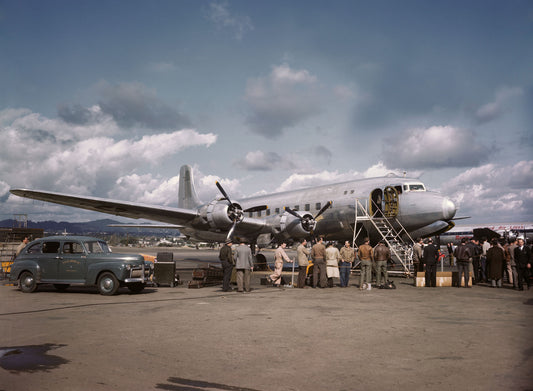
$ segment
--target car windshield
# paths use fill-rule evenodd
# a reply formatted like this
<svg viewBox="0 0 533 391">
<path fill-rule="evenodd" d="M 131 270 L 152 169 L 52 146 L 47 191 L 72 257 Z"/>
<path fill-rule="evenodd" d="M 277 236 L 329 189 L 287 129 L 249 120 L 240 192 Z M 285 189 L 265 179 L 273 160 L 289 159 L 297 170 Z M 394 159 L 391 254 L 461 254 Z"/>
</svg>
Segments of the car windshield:
<svg viewBox="0 0 533 391">
<path fill-rule="evenodd" d="M 110 250 L 106 243 L 102 241 L 86 241 L 84 243 L 88 253 L 110 253 Z"/>
</svg>

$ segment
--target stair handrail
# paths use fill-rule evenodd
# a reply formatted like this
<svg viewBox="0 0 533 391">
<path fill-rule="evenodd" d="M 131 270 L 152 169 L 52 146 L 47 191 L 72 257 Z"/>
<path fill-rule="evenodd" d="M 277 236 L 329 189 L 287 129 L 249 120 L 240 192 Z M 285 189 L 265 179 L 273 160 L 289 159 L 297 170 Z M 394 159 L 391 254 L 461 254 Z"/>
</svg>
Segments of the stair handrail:
<svg viewBox="0 0 533 391">
<path fill-rule="evenodd" d="M 376 230 L 387 244 L 391 251 L 401 263 L 407 276 L 411 275 L 410 269 L 411 263 L 411 258 L 408 254 L 405 260 L 398 252 L 397 246 L 392 244 L 376 223 L 374 219 L 379 219 L 379 221 L 383 222 L 388 230 L 388 233 L 391 233 L 397 244 L 401 247 L 403 245 L 399 243 L 405 243 L 400 234 L 404 232 L 411 242 L 411 245 L 407 245 L 407 248 L 412 248 L 414 241 L 405 228 L 396 217 L 374 217 L 380 210 L 374 200 L 370 201 L 376 206 L 375 211 L 371 216 L 368 212 L 368 200 L 365 199 L 367 206 L 363 205 L 357 197 L 355 200 L 355 211 L 354 234 L 353 243 L 354 241 L 354 248 L 356 240 L 362 230 L 361 228 L 356 234 L 357 221 L 359 213 L 358 212 L 360 207 L 364 217 L 371 222 Z M 399 225 L 400 229 L 399 231 L 396 230 L 390 220 L 394 220 Z"/>
</svg>

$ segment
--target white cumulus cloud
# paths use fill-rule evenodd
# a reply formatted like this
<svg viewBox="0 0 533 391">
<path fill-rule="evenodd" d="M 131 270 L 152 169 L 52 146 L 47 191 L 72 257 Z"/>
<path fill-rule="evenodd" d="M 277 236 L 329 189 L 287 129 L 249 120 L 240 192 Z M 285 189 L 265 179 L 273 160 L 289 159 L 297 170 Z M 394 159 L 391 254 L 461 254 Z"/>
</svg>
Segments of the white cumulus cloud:
<svg viewBox="0 0 533 391">
<path fill-rule="evenodd" d="M 49 118 L 25 109 L 5 110 L 0 112 L 0 139 L 9 141 L 0 144 L 0 201 L 6 201 L 3 208 L 8 214 L 10 209 L 15 210 L 17 202 L 7 195 L 5 187 L 13 188 L 22 187 L 76 194 L 118 198 L 130 201 L 165 203 L 170 202 L 163 194 L 176 183 L 174 194 L 177 201 L 177 180 L 157 178 L 136 173 L 147 167 L 154 167 L 170 158 L 179 152 L 192 147 L 209 147 L 217 141 L 217 135 L 210 133 L 201 133 L 193 129 L 184 129 L 161 133 L 152 133 L 139 138 L 119 138 L 125 134 L 109 115 L 93 115 L 90 121 L 78 124 L 68 123 L 59 118 Z M 89 112 L 98 113 L 98 109 L 90 108 Z M 115 133 L 117 138 L 102 135 Z"/>
<path fill-rule="evenodd" d="M 475 131 L 449 126 L 433 126 L 425 129 L 421 128 L 409 129 L 395 136 L 384 140 L 383 145 L 383 160 L 386 165 L 400 167 L 407 169 L 463 167 L 469 167 L 476 166 L 486 161 L 493 150 L 484 144 L 483 140 L 477 137 Z"/>
<path fill-rule="evenodd" d="M 500 165 L 492 163 L 469 169 L 446 182 L 441 187 L 442 191 L 451 197 L 460 209 L 460 216 L 468 215 L 474 218 L 485 222 L 496 221 L 533 221 L 533 160 L 530 161 L 521 161 L 509 166 Z"/>
</svg>

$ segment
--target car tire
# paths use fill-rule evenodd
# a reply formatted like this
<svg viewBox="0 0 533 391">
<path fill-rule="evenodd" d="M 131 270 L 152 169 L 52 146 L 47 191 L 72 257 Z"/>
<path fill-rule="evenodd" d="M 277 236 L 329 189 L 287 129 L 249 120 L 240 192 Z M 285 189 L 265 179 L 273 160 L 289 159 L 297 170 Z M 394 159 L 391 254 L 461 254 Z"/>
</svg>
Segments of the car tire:
<svg viewBox="0 0 533 391">
<path fill-rule="evenodd" d="M 133 293 L 139 293 L 144 290 L 145 286 L 145 284 L 143 283 L 134 283 L 127 286 L 129 290 Z"/>
<path fill-rule="evenodd" d="M 98 290 L 101 295 L 110 296 L 116 294 L 120 286 L 118 281 L 114 274 L 110 272 L 104 272 L 99 276 L 97 284 Z"/>
<path fill-rule="evenodd" d="M 60 291 L 64 291 L 69 288 L 70 284 L 53 284 L 53 286 L 54 286 L 56 290 Z"/>
<path fill-rule="evenodd" d="M 35 291 L 37 287 L 37 283 L 36 283 L 34 275 L 30 272 L 26 271 L 21 274 L 19 281 L 19 287 L 22 292 L 27 293 L 31 293 Z"/>
</svg>

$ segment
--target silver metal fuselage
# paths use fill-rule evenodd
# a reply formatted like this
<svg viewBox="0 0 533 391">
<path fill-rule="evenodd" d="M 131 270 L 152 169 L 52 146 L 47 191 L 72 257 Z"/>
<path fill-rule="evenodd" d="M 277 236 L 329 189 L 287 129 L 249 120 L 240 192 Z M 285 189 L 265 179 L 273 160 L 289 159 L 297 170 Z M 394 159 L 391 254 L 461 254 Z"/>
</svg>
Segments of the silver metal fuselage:
<svg viewBox="0 0 533 391">
<path fill-rule="evenodd" d="M 357 199 L 364 205 L 368 207 L 374 194 L 382 194 L 384 189 L 389 186 L 394 187 L 399 190 L 399 207 L 397 219 L 409 233 L 425 236 L 443 229 L 448 226 L 456 211 L 456 207 L 450 199 L 435 192 L 426 191 L 424 186 L 418 179 L 387 176 L 388 177 L 371 178 L 278 193 L 268 195 L 251 197 L 237 201 L 244 209 L 258 205 L 268 205 L 268 211 L 246 213 L 244 220 L 253 218 L 264 220 L 266 225 L 271 224 L 284 214 L 284 207 L 289 207 L 301 214 L 307 213 L 314 216 L 327 201 L 332 201 L 333 205 L 322 215 L 318 218 L 315 234 L 322 235 L 329 240 L 351 240 L 354 235 L 354 229 L 356 206 Z M 204 224 L 200 224 L 195 227 L 181 229 L 181 233 L 203 240 L 224 241 L 225 233 L 219 233 L 206 230 Z M 370 223 L 363 223 L 368 235 L 375 238 L 377 233 L 372 231 Z M 237 234 L 252 240 L 249 232 L 240 232 L 237 228 Z M 413 191 L 409 189 L 411 185 L 420 189 Z M 358 209 L 358 216 L 362 216 L 365 212 Z"/>
</svg>

